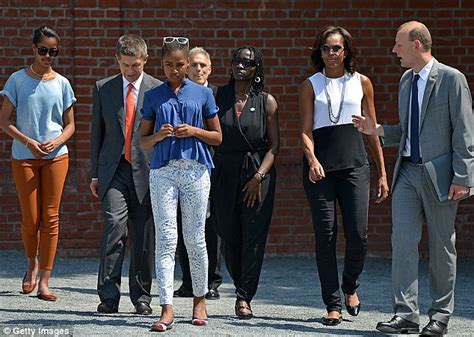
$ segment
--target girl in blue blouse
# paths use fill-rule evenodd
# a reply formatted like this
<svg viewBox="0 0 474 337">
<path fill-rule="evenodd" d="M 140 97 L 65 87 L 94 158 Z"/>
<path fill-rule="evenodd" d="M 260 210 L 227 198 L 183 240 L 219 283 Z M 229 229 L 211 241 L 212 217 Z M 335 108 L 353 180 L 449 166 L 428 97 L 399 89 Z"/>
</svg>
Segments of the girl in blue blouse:
<svg viewBox="0 0 474 337">
<path fill-rule="evenodd" d="M 141 146 L 145 149 L 153 149 L 150 174 L 150 188 L 156 234 L 156 271 L 162 310 L 160 319 L 150 327 L 155 331 L 163 331 L 171 329 L 175 323 L 172 304 L 174 276 L 175 254 L 177 242 L 177 214 L 178 198 L 181 205 L 184 241 L 189 255 L 194 297 L 192 325 L 207 325 L 207 315 L 204 296 L 207 292 L 207 281 L 208 260 L 205 239 L 205 226 L 207 202 L 210 188 L 210 179 L 209 172 L 214 167 L 207 145 L 220 145 L 222 138 L 216 104 L 210 89 L 194 83 L 185 78 L 188 62 L 189 40 L 183 37 L 165 37 L 163 41 L 162 54 L 162 64 L 167 81 L 162 85 L 146 92 L 142 109 Z"/>
</svg>

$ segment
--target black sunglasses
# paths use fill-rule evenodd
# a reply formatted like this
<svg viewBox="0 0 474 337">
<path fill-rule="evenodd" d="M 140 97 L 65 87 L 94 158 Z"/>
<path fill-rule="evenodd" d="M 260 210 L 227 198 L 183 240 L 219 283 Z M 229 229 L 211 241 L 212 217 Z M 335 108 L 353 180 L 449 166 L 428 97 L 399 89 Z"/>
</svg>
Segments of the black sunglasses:
<svg viewBox="0 0 474 337">
<path fill-rule="evenodd" d="M 325 44 L 320 47 L 321 52 L 325 53 L 329 53 L 331 51 L 336 54 L 340 53 L 344 48 L 343 46 L 339 45 L 335 44 L 337 45 L 330 46 L 326 44 Z"/>
<path fill-rule="evenodd" d="M 44 56 L 47 54 L 52 57 L 56 57 L 59 53 L 59 49 L 57 48 L 51 48 L 41 47 L 37 47 L 37 51 L 39 55 Z"/>
<path fill-rule="evenodd" d="M 257 66 L 257 62 L 255 60 L 251 59 L 238 57 L 234 57 L 232 60 L 232 64 L 235 65 L 241 64 L 246 68 L 252 67 L 256 67 Z"/>
</svg>

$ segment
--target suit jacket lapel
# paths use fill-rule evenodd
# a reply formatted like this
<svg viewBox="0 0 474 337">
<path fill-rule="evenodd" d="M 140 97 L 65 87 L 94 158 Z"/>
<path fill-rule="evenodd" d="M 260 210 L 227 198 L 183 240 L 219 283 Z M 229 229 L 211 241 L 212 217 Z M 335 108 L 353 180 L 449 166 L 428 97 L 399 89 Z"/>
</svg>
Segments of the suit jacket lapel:
<svg viewBox="0 0 474 337">
<path fill-rule="evenodd" d="M 120 73 L 114 80 L 111 89 L 109 93 L 110 97 L 110 100 L 112 103 L 117 116 L 117 119 L 119 123 L 125 138 L 125 127 L 124 116 L 125 116 L 123 103 L 124 99 L 123 94 L 123 81 L 122 76 Z"/>
<path fill-rule="evenodd" d="M 423 122 L 427 112 L 427 106 L 438 76 L 438 62 L 435 60 L 429 75 L 427 79 L 427 81 L 423 97 L 422 105 L 421 109 L 420 126 L 420 131 L 423 125 Z"/>
<path fill-rule="evenodd" d="M 148 80 L 148 76 L 145 72 L 144 74 L 138 95 L 136 110 L 135 117 L 134 127 L 134 131 L 136 131 L 139 126 L 141 119 L 141 115 L 140 111 L 143 104 L 144 93 L 152 86 Z"/>
<path fill-rule="evenodd" d="M 403 130 L 407 131 L 408 127 L 408 119 L 410 108 L 410 99 L 411 83 L 412 75 L 408 76 L 406 76 L 405 80 L 401 83 L 400 88 L 400 117 L 401 125 Z"/>
</svg>

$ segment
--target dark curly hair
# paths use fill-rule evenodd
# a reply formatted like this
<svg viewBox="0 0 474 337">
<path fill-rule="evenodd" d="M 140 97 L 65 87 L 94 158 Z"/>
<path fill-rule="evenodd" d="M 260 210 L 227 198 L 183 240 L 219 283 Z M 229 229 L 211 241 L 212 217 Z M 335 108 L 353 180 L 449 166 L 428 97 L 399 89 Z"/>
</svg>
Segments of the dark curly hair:
<svg viewBox="0 0 474 337">
<path fill-rule="evenodd" d="M 263 91 L 264 85 L 264 78 L 265 80 L 264 71 L 263 58 L 260 50 L 255 47 L 251 46 L 242 46 L 237 49 L 233 54 L 234 59 L 242 50 L 247 49 L 251 52 L 251 54 L 256 62 L 257 63 L 255 75 L 250 89 L 250 95 L 257 95 Z M 235 79 L 231 71 L 229 84 L 234 85 Z M 257 82 L 255 81 L 256 77 L 257 78 L 261 79 Z M 231 65 L 232 67 L 232 62 Z"/>
<path fill-rule="evenodd" d="M 311 55 L 311 60 L 313 65 L 317 72 L 321 72 L 325 66 L 320 50 L 321 46 L 325 44 L 327 38 L 331 35 L 337 34 L 342 36 L 344 43 L 344 49 L 346 53 L 344 60 L 344 67 L 346 71 L 352 74 L 356 71 L 357 64 L 356 59 L 357 51 L 353 44 L 353 39 L 350 33 L 345 29 L 341 27 L 337 26 L 327 26 L 319 32 L 314 43 L 313 47 L 313 51 Z"/>
<path fill-rule="evenodd" d="M 34 30 L 33 35 L 33 42 L 37 47 L 43 38 L 55 38 L 58 44 L 59 44 L 60 40 L 59 34 L 52 28 L 48 26 L 43 26 Z"/>
</svg>

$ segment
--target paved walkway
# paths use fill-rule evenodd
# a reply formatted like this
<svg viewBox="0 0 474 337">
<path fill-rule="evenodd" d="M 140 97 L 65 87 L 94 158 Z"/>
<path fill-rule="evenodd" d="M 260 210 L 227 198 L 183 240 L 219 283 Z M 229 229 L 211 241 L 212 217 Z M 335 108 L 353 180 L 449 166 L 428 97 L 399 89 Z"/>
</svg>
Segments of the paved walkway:
<svg viewBox="0 0 474 337">
<path fill-rule="evenodd" d="M 258 293 L 252 304 L 256 318 L 248 321 L 240 321 L 234 317 L 234 304 L 233 287 L 226 272 L 221 291 L 221 300 L 208 301 L 209 325 L 205 327 L 191 326 L 192 299 L 175 299 L 176 327 L 165 334 L 172 336 L 282 336 L 339 335 L 383 335 L 374 330 L 377 321 L 390 319 L 392 315 L 388 293 L 390 285 L 390 260 L 369 258 L 366 265 L 359 294 L 362 301 L 362 311 L 358 317 L 351 317 L 343 310 L 344 320 L 338 327 L 327 327 L 321 324 L 321 318 L 325 313 L 321 298 L 314 259 L 305 257 L 272 257 L 265 260 Z M 58 336 L 64 336 L 59 329 L 67 330 L 75 336 L 155 336 L 160 333 L 149 332 L 149 327 L 157 318 L 159 311 L 158 298 L 153 299 L 152 306 L 155 311 L 152 316 L 133 315 L 133 307 L 128 298 L 127 277 L 123 277 L 124 292 L 118 315 L 100 315 L 95 312 L 98 302 L 96 286 L 98 259 L 57 259 L 50 287 L 60 298 L 57 302 L 44 302 L 31 295 L 20 294 L 22 276 L 26 267 L 26 262 L 21 252 L 9 251 L 0 251 L 1 268 L 0 273 L 0 336 L 32 335 L 33 330 L 38 337 L 39 328 L 46 329 L 41 336 L 50 336 L 56 331 Z M 474 307 L 472 303 L 474 266 L 474 259 L 459 259 L 455 311 L 449 327 L 451 336 L 474 336 Z M 425 325 L 428 321 L 426 313 L 429 302 L 428 296 L 427 263 L 423 262 L 420 267 L 420 304 L 422 313 L 421 324 Z M 179 269 L 175 284 L 179 286 Z M 156 283 L 152 293 L 157 294 Z"/>
</svg>

